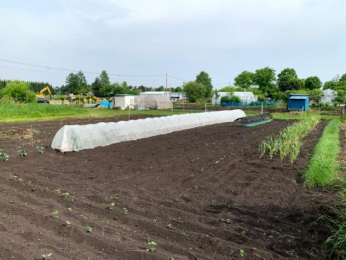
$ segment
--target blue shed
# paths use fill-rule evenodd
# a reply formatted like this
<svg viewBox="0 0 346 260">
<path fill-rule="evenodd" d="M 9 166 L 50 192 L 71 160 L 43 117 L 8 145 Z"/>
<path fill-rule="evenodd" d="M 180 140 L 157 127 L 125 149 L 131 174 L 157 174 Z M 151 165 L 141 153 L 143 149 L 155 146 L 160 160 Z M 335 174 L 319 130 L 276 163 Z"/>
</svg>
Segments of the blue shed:
<svg viewBox="0 0 346 260">
<path fill-rule="evenodd" d="M 309 95 L 307 94 L 291 94 L 289 95 L 288 106 L 288 110 L 291 111 L 293 110 L 306 111 L 309 109 Z"/>
</svg>

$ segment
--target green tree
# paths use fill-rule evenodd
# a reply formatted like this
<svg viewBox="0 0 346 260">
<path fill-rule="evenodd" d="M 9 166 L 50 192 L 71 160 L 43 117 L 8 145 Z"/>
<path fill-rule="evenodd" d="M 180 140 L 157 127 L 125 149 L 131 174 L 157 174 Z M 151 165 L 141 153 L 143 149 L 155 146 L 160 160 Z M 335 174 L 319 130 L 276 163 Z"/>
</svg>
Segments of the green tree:
<svg viewBox="0 0 346 260">
<path fill-rule="evenodd" d="M 315 103 L 319 103 L 323 95 L 321 90 L 319 89 L 314 89 L 309 92 L 310 100 L 314 101 Z"/>
<path fill-rule="evenodd" d="M 212 92 L 213 88 L 212 84 L 212 80 L 209 76 L 209 74 L 203 71 L 196 76 L 196 82 L 204 85 L 206 89 L 205 94 L 205 98 L 211 98 L 212 96 Z"/>
<path fill-rule="evenodd" d="M 100 95 L 100 91 L 101 87 L 102 87 L 100 78 L 98 77 L 96 77 L 94 81 L 91 85 L 91 86 L 93 93 L 94 96 L 99 97 Z"/>
<path fill-rule="evenodd" d="M 156 91 L 164 91 L 164 86 L 159 86 L 161 87 L 156 88 Z"/>
<path fill-rule="evenodd" d="M 175 88 L 173 92 L 182 92 L 183 91 L 181 87 L 179 87 L 179 86 Z"/>
<path fill-rule="evenodd" d="M 341 104 L 345 104 L 346 102 L 346 91 L 342 90 L 338 90 L 337 93 L 337 95 L 334 101 L 335 101 Z"/>
<path fill-rule="evenodd" d="M 253 80 L 254 84 L 259 86 L 259 90 L 263 91 L 264 93 L 268 93 L 271 89 L 275 89 L 276 87 L 275 83 L 276 79 L 275 74 L 275 70 L 271 68 L 267 67 L 264 68 L 256 70 Z"/>
<path fill-rule="evenodd" d="M 8 83 L 3 91 L 3 95 L 8 97 L 12 99 L 16 102 L 20 102 L 31 103 L 36 102 L 36 94 L 32 91 L 29 89 L 29 85 L 26 83 L 22 81 L 16 80 L 17 81 L 10 82 Z"/>
<path fill-rule="evenodd" d="M 346 73 L 344 74 L 340 77 L 339 82 L 341 85 L 346 85 Z"/>
<path fill-rule="evenodd" d="M 110 96 L 112 91 L 113 91 L 114 87 L 115 86 L 111 86 L 110 80 L 108 75 L 106 71 L 104 69 L 99 76 L 100 80 L 100 86 L 101 84 L 100 91 L 100 95 L 103 96 Z"/>
<path fill-rule="evenodd" d="M 316 76 L 310 76 L 312 77 L 308 77 L 305 81 L 305 88 L 308 89 L 312 90 L 316 89 L 320 89 L 322 87 L 322 83 L 320 79 Z"/>
<path fill-rule="evenodd" d="M 198 100 L 204 99 L 206 96 L 207 89 L 206 89 L 205 85 L 197 82 L 192 81 L 187 83 L 186 83 L 183 88 L 184 92 L 186 93 L 186 97 L 188 98 L 190 102 L 195 102 Z"/>
<path fill-rule="evenodd" d="M 278 87 L 280 91 L 284 92 L 290 90 L 296 90 L 300 89 L 304 87 L 304 83 L 303 80 L 299 79 L 297 75 L 295 70 L 292 68 L 285 68 L 285 69 L 281 71 L 278 75 Z"/>
<path fill-rule="evenodd" d="M 252 86 L 253 85 L 254 77 L 254 73 L 246 71 L 241 72 L 239 75 L 235 77 L 234 82 L 235 80 L 234 85 L 241 88 L 248 88 Z"/>
<path fill-rule="evenodd" d="M 77 94 L 82 93 L 86 93 L 89 89 L 86 79 L 83 72 L 81 71 L 80 70 L 77 74 L 71 73 L 67 76 L 66 81 L 66 87 L 69 93 Z"/>
</svg>

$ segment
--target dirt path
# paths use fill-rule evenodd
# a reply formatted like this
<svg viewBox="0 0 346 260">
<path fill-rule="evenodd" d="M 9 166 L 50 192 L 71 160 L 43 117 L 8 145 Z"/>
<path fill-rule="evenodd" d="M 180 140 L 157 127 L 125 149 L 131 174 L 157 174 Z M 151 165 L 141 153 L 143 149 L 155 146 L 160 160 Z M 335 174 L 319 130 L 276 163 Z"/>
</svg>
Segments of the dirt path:
<svg viewBox="0 0 346 260">
<path fill-rule="evenodd" d="M 53 259 L 215 259 L 324 259 L 324 253 L 319 246 L 329 233 L 315 222 L 334 198 L 329 194 L 304 189 L 301 182 L 301 173 L 308 160 L 325 124 L 321 124 L 307 137 L 298 160 L 294 164 L 276 159 L 259 159 L 258 144 L 262 138 L 287 126 L 288 121 L 275 121 L 269 124 L 251 128 L 222 124 L 190 130 L 68 154 L 57 153 L 49 148 L 42 154 L 34 152 L 35 148 L 29 149 L 29 157 L 21 158 L 12 147 L 25 140 L 4 138 L 0 140 L 0 147 L 6 147 L 13 157 L 7 162 L 0 162 L 0 191 L 2 195 L 0 201 L 0 255 L 5 259 L 38 259 L 43 253 L 53 252 Z M 61 124 L 45 122 L 34 126 L 37 130 L 34 147 L 38 144 L 48 144 Z M 148 240 L 158 243 L 156 250 L 147 245 Z M 92 233 L 85 232 L 88 225 L 93 227 Z M 63 226 L 66 221 L 71 223 L 70 227 Z M 30 148 L 31 138 L 26 145 Z M 60 212 L 54 216 L 54 209 Z"/>
</svg>

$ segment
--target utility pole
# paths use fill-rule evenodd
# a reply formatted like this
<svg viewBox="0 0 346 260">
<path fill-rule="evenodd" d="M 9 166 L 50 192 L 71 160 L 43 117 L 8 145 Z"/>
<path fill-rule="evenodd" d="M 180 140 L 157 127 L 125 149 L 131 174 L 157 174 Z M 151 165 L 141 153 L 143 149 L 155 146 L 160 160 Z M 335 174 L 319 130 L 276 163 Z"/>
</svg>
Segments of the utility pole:
<svg viewBox="0 0 346 260">
<path fill-rule="evenodd" d="M 165 91 L 166 91 L 165 95 L 167 95 L 167 72 L 166 75 L 166 87 Z"/>
</svg>

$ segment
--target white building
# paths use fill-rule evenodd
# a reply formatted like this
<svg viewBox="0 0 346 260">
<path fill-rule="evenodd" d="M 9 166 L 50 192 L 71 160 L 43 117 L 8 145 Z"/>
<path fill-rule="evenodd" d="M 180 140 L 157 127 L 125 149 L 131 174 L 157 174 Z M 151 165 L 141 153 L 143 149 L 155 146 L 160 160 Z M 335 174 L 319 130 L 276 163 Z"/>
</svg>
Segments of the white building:
<svg viewBox="0 0 346 260">
<path fill-rule="evenodd" d="M 112 101 L 113 109 L 119 109 L 124 110 L 130 108 L 130 109 L 134 109 L 135 100 L 135 96 L 133 95 L 129 95 L 125 94 L 123 95 L 118 95 L 114 97 L 111 98 Z"/>
<path fill-rule="evenodd" d="M 144 92 L 140 93 L 140 96 L 148 95 L 155 96 L 164 96 L 169 97 L 170 100 L 171 96 L 171 92 L 169 91 L 147 91 L 149 92 Z"/>
<path fill-rule="evenodd" d="M 227 96 L 233 95 L 238 97 L 240 98 L 242 103 L 247 103 L 256 102 L 257 100 L 257 96 L 256 96 L 251 92 L 232 92 L 234 93 L 228 92 L 218 92 L 219 97 L 217 99 L 215 95 L 214 95 L 212 99 L 212 104 L 215 105 L 220 105 L 221 103 L 221 98 Z"/>
</svg>

